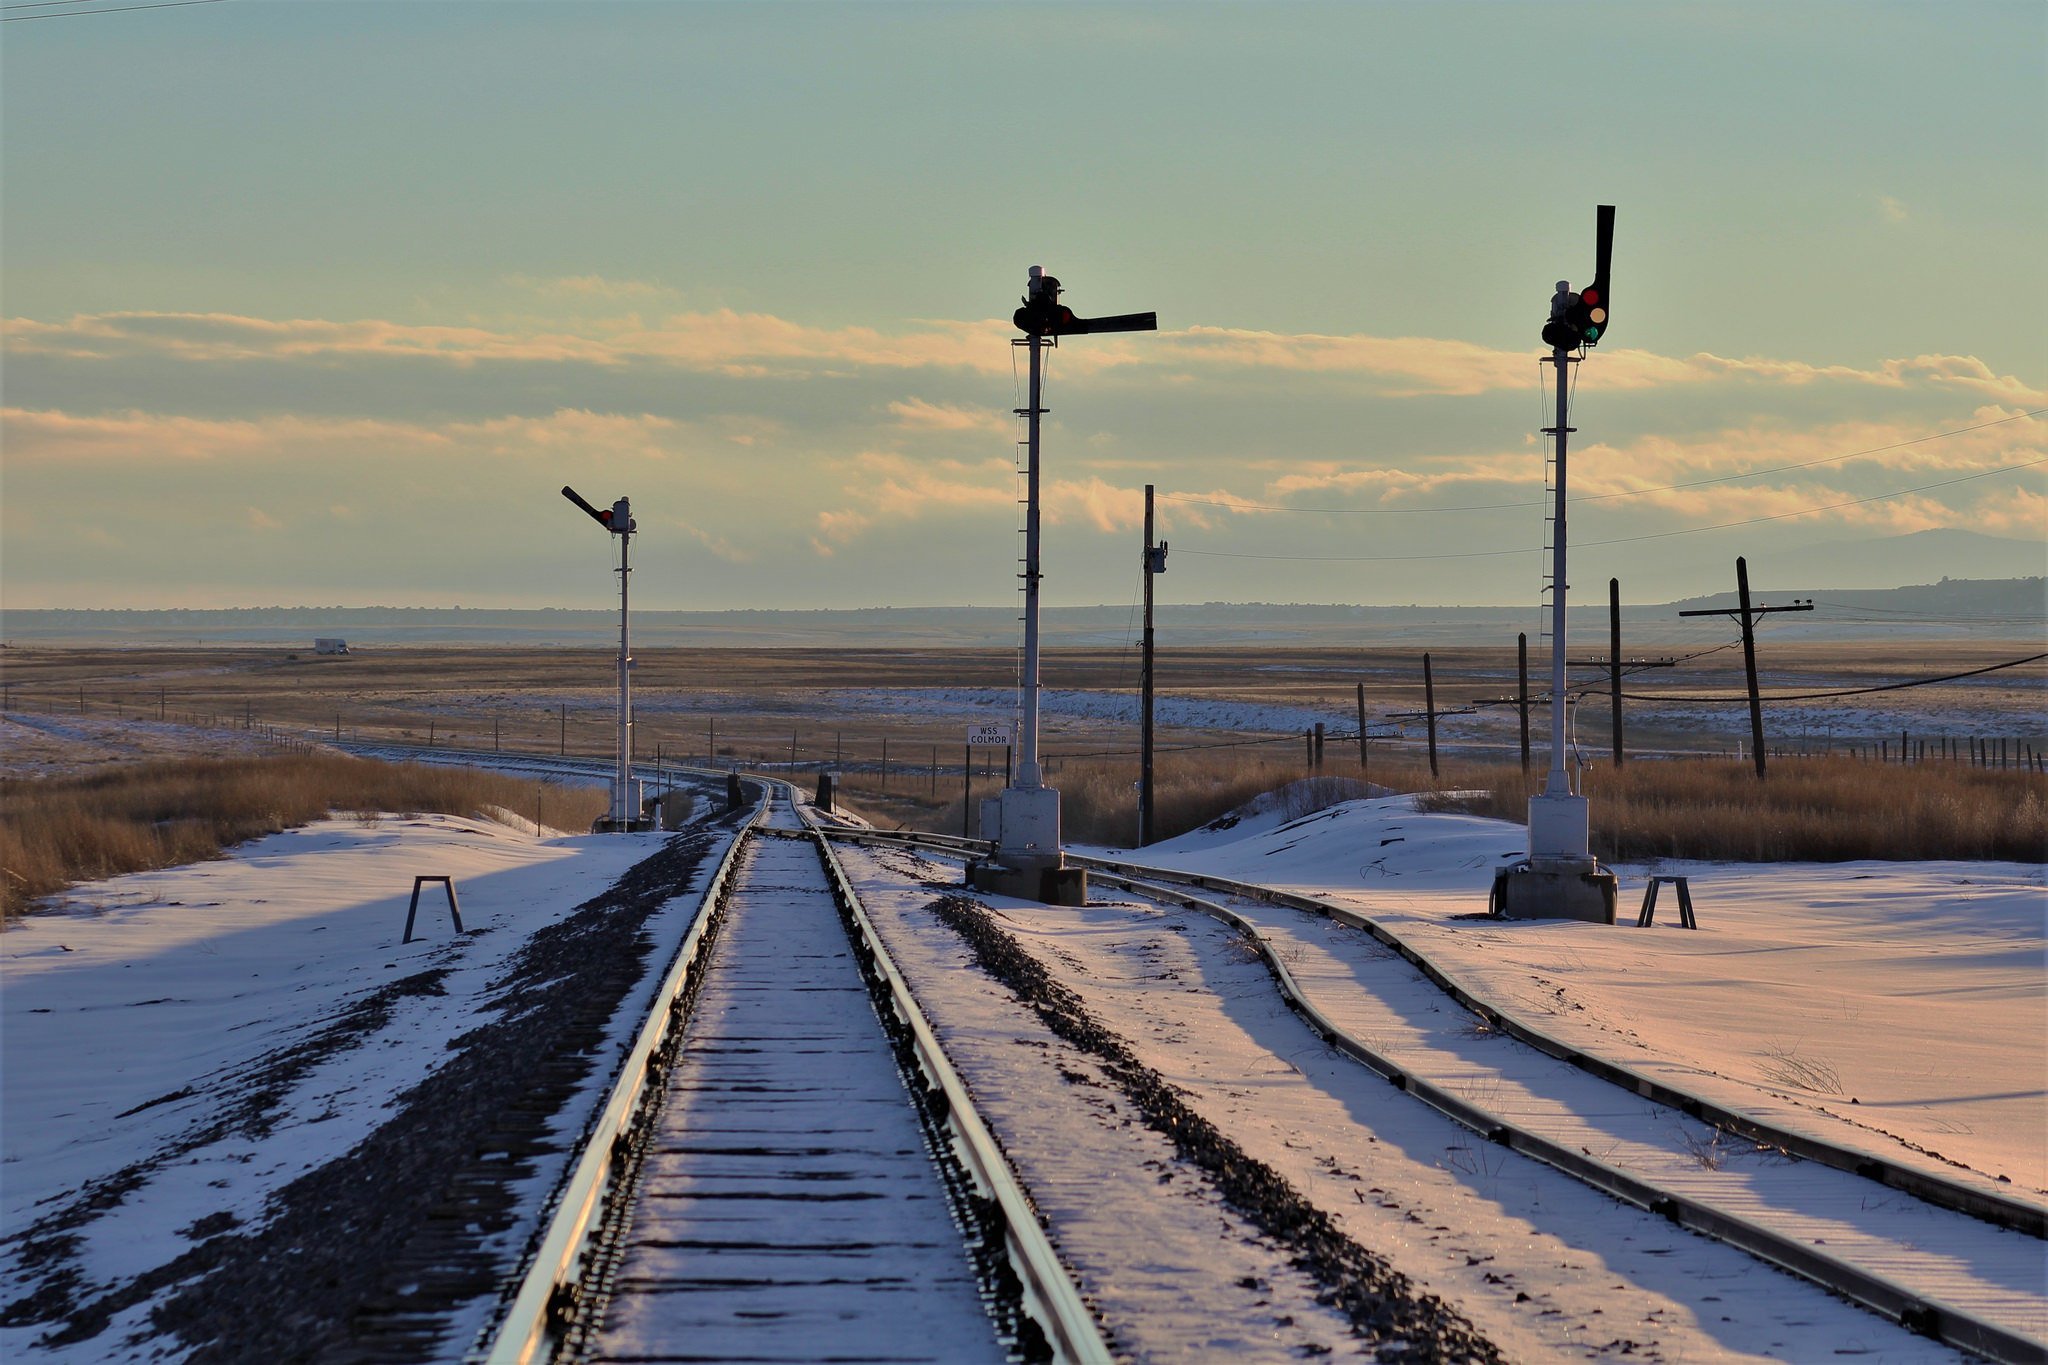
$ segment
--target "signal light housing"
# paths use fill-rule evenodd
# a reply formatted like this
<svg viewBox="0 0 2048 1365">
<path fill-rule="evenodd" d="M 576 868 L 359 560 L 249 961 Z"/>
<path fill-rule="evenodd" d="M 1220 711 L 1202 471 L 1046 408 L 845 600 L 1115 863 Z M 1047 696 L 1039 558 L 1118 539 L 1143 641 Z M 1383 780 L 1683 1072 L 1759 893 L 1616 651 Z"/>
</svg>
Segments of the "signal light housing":
<svg viewBox="0 0 2048 1365">
<path fill-rule="evenodd" d="M 1610 204 L 1596 207 L 1596 263 L 1594 281 L 1579 293 L 1573 294 L 1562 284 L 1552 303 L 1552 314 L 1542 333 L 1544 343 L 1553 348 L 1571 349 L 1579 346 L 1592 347 L 1605 337 L 1610 328 L 1611 310 L 1610 267 L 1614 209 Z"/>
</svg>

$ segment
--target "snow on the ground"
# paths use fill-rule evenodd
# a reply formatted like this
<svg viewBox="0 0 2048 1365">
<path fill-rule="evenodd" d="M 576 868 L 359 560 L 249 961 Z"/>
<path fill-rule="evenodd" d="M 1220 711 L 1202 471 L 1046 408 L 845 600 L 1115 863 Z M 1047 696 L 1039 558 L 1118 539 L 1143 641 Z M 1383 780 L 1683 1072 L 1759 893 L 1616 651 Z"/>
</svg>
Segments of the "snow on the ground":
<svg viewBox="0 0 2048 1365">
<path fill-rule="evenodd" d="M 15 778 L 71 774 L 110 764 L 155 760 L 230 756 L 263 752 L 267 747 L 259 732 L 197 727 L 168 722 L 92 715 L 64 715 L 11 711 L 0 715 L 0 775 Z"/>
<path fill-rule="evenodd" d="M 1290 1011 L 1233 931 L 1202 915 L 1102 899 L 1081 910 L 988 897 L 1004 927 L 1223 1132 L 1292 1185 L 1348 1235 L 1466 1315 L 1511 1360 L 1820 1360 L 1845 1352 L 1887 1362 L 1955 1360 L 1955 1355 L 1731 1249 L 1699 1238 L 1466 1132 L 1324 1044 Z M 1278 1358 L 1300 1349 L 1290 1298 L 1312 1295 L 1194 1174 L 1128 1116 L 1128 1102 L 1088 1064 L 1013 1011 L 923 908 L 932 891 L 891 888 L 884 867 L 899 855 L 861 851 L 845 857 L 897 960 L 1011 1154 L 1088 1292 L 1138 1358 Z M 1317 1343 L 1345 1349 L 1319 1321 Z M 1234 1323 L 1242 1338 L 1203 1337 Z M 1251 1303 L 1229 1302 L 1252 1285 Z"/>
<path fill-rule="evenodd" d="M 119 1205 L 84 1225 L 81 1258 L 88 1286 L 123 1280 L 171 1260 L 203 1235 L 182 1230 L 225 1211 L 249 1226 L 261 1222 L 267 1196 L 309 1169 L 342 1155 L 383 1121 L 388 1103 L 449 1057 L 447 1043 L 479 1024 L 487 989 L 533 932 L 608 886 L 655 847 L 659 836 L 538 837 L 500 825 L 446 815 L 333 818 L 238 846 L 224 859 L 82 885 L 0 934 L 5 991 L 0 1001 L 0 1226 L 19 1232 L 61 1197 L 166 1150 L 262 1078 L 258 1062 L 302 1042 L 381 987 L 429 969 L 446 969 L 441 993 L 402 996 L 368 1036 L 315 1064 L 276 1103 L 267 1135 L 230 1134 L 157 1167 Z M 400 944 L 415 875 L 453 876 L 466 934 L 455 935 L 441 888 L 424 887 L 414 943 Z M 103 1360 L 117 1332 L 36 1359 Z M 17 1360 L 38 1329 L 0 1330 L 0 1355 Z M 0 1271 L 0 1302 L 13 1299 L 21 1287 L 12 1258 Z"/>
<path fill-rule="evenodd" d="M 1504 821 L 1418 811 L 1406 796 L 1345 803 L 1299 820 L 1197 832 L 1127 855 L 1134 861 L 1315 894 L 1374 917 L 1486 999 L 1593 1053 L 1667 1076 L 1682 1087 L 1771 1120 L 1953 1175 L 1955 1162 L 2038 1198 L 2048 1185 L 2048 871 L 2035 864 L 1950 862 L 1790 864 L 1658 863 L 1655 873 L 1688 876 L 1700 929 L 1678 929 L 1674 891 L 1662 890 L 1654 927 L 1634 927 L 1649 868 L 1623 865 L 1616 925 L 1485 918 L 1493 868 L 1526 852 L 1525 831 Z"/>
</svg>

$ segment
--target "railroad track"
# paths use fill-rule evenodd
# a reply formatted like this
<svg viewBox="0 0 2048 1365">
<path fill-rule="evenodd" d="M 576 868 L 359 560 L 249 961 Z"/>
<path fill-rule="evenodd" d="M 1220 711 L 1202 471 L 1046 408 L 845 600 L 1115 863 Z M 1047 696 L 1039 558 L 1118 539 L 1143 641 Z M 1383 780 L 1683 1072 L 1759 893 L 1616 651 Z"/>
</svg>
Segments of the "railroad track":
<svg viewBox="0 0 2048 1365">
<path fill-rule="evenodd" d="M 547 1218 L 528 1266 L 475 1358 L 491 1362 L 843 1357 L 870 1360 L 1109 1360 L 1100 1332 L 1040 1229 L 1037 1218 L 864 913 L 830 849 L 781 783 L 768 783 L 755 818 L 732 844 L 662 991 Z"/>
<path fill-rule="evenodd" d="M 1099 884 L 1226 922 L 1253 943 L 1289 1004 L 1330 1047 L 1494 1144 L 1540 1161 L 1604 1193 L 1799 1276 L 1909 1329 L 1986 1359 L 2048 1361 L 2048 1319 L 2040 1291 L 2041 1242 L 2048 1211 L 1995 1190 L 1759 1120 L 1666 1081 L 1589 1054 L 1488 1001 L 1370 916 L 1309 897 L 1116 860 L 1073 857 L 1093 870 Z M 1289 916 L 1363 931 L 1469 1014 L 1462 1016 L 1530 1049 L 1523 1062 L 1475 1077 L 1467 1056 L 1437 1039 L 1406 1037 L 1366 993 L 1298 977 L 1305 936 Z M 1804 1209 L 1795 1214 L 1734 1178 L 1716 1180 L 1710 1163 L 1642 1135 L 1671 1125 L 1672 1110 L 1704 1125 L 1713 1135 L 1803 1163 L 1795 1175 Z M 986 852 L 984 841 L 827 826 L 820 836 L 961 858 Z M 761 826 L 796 834 L 804 824 L 783 783 Z M 1565 1063 L 1605 1095 L 1592 1103 L 1527 1061 Z M 576 771 L 577 760 L 544 760 L 552 770 Z M 1895 1216 L 1897 1195 L 1915 1211 Z"/>
<path fill-rule="evenodd" d="M 1924 1335 L 1985 1358 L 2014 1362 L 2048 1360 L 2048 1315 L 2041 1293 L 2043 1210 L 2025 1201 L 1749 1118 L 1660 1080 L 1591 1056 L 1487 1003 L 1370 917 L 1310 898 L 1123 862 L 1081 857 L 1098 885 L 1222 920 L 1252 941 L 1287 1002 L 1329 1046 L 1490 1142 L 1540 1161 L 1606 1194 L 1748 1253 Z M 1316 973 L 1314 924 L 1361 930 L 1400 956 L 1381 972 L 1389 995 L 1418 988 L 1448 993 L 1465 1011 L 1430 1036 L 1360 981 L 1358 960 Z M 1717 1171 L 1711 1158 L 1719 1139 L 1672 1139 L 1673 1110 L 1739 1146 L 1776 1157 L 1776 1170 Z M 981 840 L 834 829 L 831 838 L 961 857 L 986 852 Z M 1525 1046 L 1483 1067 L 1449 1033 L 1470 1030 L 1475 1015 L 1484 1027 Z"/>
</svg>

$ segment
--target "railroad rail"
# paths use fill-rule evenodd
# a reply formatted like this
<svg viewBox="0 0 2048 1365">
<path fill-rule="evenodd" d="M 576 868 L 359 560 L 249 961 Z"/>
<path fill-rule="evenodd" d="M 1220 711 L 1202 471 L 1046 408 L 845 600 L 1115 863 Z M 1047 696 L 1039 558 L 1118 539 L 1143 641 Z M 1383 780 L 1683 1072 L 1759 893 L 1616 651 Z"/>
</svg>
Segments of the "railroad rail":
<svg viewBox="0 0 2048 1365">
<path fill-rule="evenodd" d="M 590 1359 L 749 1354 L 742 1342 L 775 1333 L 822 1351 L 849 1349 L 855 1330 L 873 1328 L 876 1357 L 955 1349 L 978 1328 L 992 1357 L 1088 1362 L 1111 1359 L 1098 1327 L 1042 1231 L 1036 1214 L 865 913 L 837 859 L 785 783 L 751 779 L 760 803 L 724 854 L 690 930 L 569 1171 L 551 1198 L 533 1254 L 473 1359 L 497 1365 L 573 1356 Z M 952 1340 L 931 1322 L 940 1302 L 952 1303 Z M 843 1202 L 859 1220 L 832 1216 Z"/>
<path fill-rule="evenodd" d="M 1276 948 L 1250 918 L 1198 892 L 1302 912 L 1367 933 L 1489 1028 L 1644 1100 L 1680 1112 L 1738 1138 L 1867 1180 L 1933 1206 L 2037 1239 L 2048 1236 L 2048 1211 L 2037 1205 L 1750 1116 L 1614 1061 L 1586 1052 L 1487 1000 L 1390 928 L 1365 914 L 1318 898 L 1205 875 L 1069 853 L 1108 885 L 1206 914 L 1230 924 L 1254 944 L 1286 1001 L 1327 1044 L 1485 1139 L 1530 1156 L 1616 1198 L 1740 1249 L 1915 1331 L 1986 1358 L 2007 1361 L 2048 1361 L 2048 1343 L 1976 1311 L 1950 1304 L 1779 1231 L 1626 1171 L 1452 1094 L 1346 1030 L 1304 994 Z M 880 831 L 809 821 L 820 842 L 843 841 L 902 847 L 961 858 L 986 854 L 987 841 L 943 835 Z M 689 777 L 724 776 L 692 770 Z"/>
<path fill-rule="evenodd" d="M 2042 1209 L 1750 1118 L 1633 1070 L 1586 1054 L 1481 999 L 1420 952 L 1370 917 L 1317 899 L 1221 879 L 1069 854 L 1109 886 L 1219 918 L 1252 941 L 1287 1002 L 1328 1045 L 1486 1140 L 1522 1153 L 1622 1201 L 1748 1253 L 1925 1335 L 1993 1360 L 2034 1362 L 2048 1359 L 2048 1344 L 1984 1311 L 1946 1303 L 1798 1237 L 1592 1156 L 1589 1152 L 1450 1092 L 1347 1029 L 1304 993 L 1277 947 L 1253 920 L 1218 901 L 1191 893 L 1193 888 L 1299 910 L 1369 933 L 1494 1029 L 1653 1103 L 1674 1109 L 1745 1139 L 1876 1182 L 1949 1212 L 1969 1215 L 2017 1234 L 2042 1237 Z M 949 836 L 834 828 L 830 838 L 967 856 L 983 854 L 986 842 Z"/>
</svg>

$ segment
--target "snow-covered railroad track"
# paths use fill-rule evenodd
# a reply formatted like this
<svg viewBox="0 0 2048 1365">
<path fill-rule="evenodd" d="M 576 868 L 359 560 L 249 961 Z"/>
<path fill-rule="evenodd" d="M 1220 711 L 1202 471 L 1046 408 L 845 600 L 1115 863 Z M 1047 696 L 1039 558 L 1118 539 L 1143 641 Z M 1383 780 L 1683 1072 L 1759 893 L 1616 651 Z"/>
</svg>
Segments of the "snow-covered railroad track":
<svg viewBox="0 0 2048 1365">
<path fill-rule="evenodd" d="M 489 1349 L 488 1360 L 858 1359 L 948 1361 L 1009 1358 L 1107 1361 L 1102 1338 L 839 869 L 785 784 L 775 783 L 720 874 L 716 894 L 684 950 L 676 988 L 650 1021 L 643 1086 L 624 1100 L 632 1121 L 600 1125 L 582 1165 L 593 1178 L 570 1180 L 536 1261 Z"/>
<path fill-rule="evenodd" d="M 1834 1148 L 1834 1169 L 1815 1169 L 1802 1161 L 1817 1140 L 1799 1135 L 1797 1151 L 1700 1122 L 1696 1097 L 1626 1093 L 1507 1037 L 1499 1014 L 1461 996 L 1480 1019 L 1432 1010 L 1425 1000 L 1449 985 L 1436 973 L 1433 985 L 1361 934 L 1331 935 L 1330 907 L 1295 910 L 1253 887 L 1227 905 L 1173 885 L 1098 870 L 1096 881 L 1169 906 L 1197 910 L 1228 922 L 1254 942 L 1290 1004 L 1330 1046 L 1492 1142 L 1526 1154 L 1609 1194 L 1801 1276 L 1921 1333 L 1994 1360 L 2040 1360 L 2048 1356 L 2048 1301 L 2041 1293 L 2042 1242 L 2037 1237 L 1940 1207 L 1873 1184 L 1869 1158 L 1850 1149 Z M 849 834 L 844 836 L 958 854 L 967 841 Z"/>
</svg>

